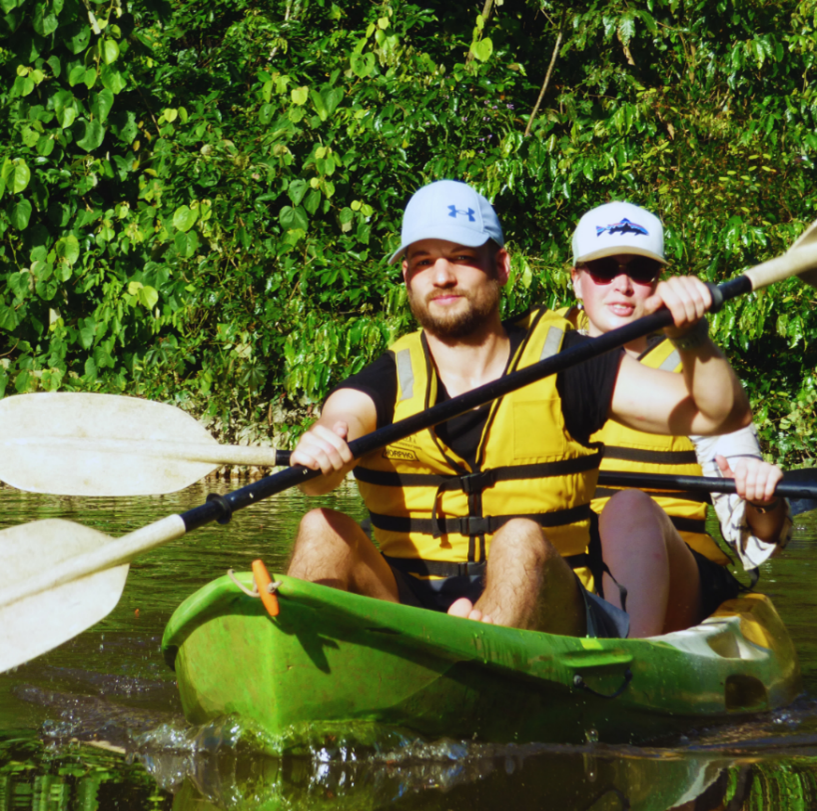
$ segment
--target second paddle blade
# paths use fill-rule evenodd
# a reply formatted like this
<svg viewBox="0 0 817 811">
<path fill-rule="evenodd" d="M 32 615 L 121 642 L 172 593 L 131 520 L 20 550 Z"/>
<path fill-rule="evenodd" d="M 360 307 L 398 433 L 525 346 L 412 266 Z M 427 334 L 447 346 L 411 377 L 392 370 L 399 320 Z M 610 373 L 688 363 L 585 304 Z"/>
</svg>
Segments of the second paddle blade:
<svg viewBox="0 0 817 811">
<path fill-rule="evenodd" d="M 101 547 L 111 543 L 112 539 L 98 531 L 58 519 L 49 519 L 0 531 L 0 560 L 4 561 L 0 574 L 0 673 L 24 663 L 72 638 L 107 615 L 116 605 L 122 593 L 129 568 L 128 564 L 93 572 L 62 584 L 49 583 L 49 574 L 61 564 L 92 555 Z M 9 602 L 5 597 L 23 585 L 37 581 L 43 584 L 25 598 Z"/>
</svg>

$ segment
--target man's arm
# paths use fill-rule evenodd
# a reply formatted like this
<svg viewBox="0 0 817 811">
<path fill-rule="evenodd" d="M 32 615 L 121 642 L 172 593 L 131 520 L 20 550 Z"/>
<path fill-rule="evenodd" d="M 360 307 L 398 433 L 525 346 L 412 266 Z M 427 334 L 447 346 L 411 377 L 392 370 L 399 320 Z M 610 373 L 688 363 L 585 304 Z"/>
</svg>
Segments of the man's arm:
<svg viewBox="0 0 817 811">
<path fill-rule="evenodd" d="M 683 375 L 648 368 L 630 356 L 623 357 L 612 399 L 610 416 L 637 430 L 670 435 L 710 435 L 731 432 L 751 423 L 751 415 L 749 403 L 740 383 L 723 355 L 707 336 L 698 341 L 690 340 L 690 347 L 678 347 L 683 367 Z M 674 325 L 664 330 L 669 338 L 693 337 L 700 328 L 699 322 L 711 304 L 711 296 L 705 285 L 695 277 L 675 277 L 658 285 L 656 292 L 647 302 L 648 310 L 652 312 L 665 305 L 672 313 Z"/>
<path fill-rule="evenodd" d="M 290 465 L 299 464 L 314 470 L 321 470 L 323 475 L 298 486 L 306 495 L 322 495 L 337 487 L 356 463 L 347 443 L 375 430 L 377 426 L 377 415 L 374 402 L 370 396 L 356 389 L 340 388 L 330 395 L 323 407 L 321 417 L 300 439 L 290 458 Z"/>
</svg>

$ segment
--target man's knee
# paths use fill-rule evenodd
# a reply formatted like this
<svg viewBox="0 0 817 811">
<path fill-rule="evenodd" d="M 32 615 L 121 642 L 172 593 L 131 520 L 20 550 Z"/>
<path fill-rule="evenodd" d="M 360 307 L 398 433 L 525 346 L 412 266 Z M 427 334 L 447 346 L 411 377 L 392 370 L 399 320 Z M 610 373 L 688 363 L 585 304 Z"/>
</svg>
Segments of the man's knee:
<svg viewBox="0 0 817 811">
<path fill-rule="evenodd" d="M 512 555 L 515 559 L 536 565 L 543 565 L 551 558 L 558 553 L 547 538 L 539 524 L 527 518 L 514 518 L 503 525 L 493 538 L 489 557 L 504 554 Z"/>
<path fill-rule="evenodd" d="M 326 508 L 316 508 L 306 513 L 301 519 L 295 543 L 296 548 L 302 551 L 308 549 L 334 547 L 356 547 L 360 541 L 365 536 L 361 528 L 352 518 L 338 511 Z"/>
<path fill-rule="evenodd" d="M 300 522 L 299 529 L 299 534 L 318 535 L 329 533 L 336 533 L 340 527 L 353 520 L 338 511 L 326 508 L 316 508 L 304 514 Z"/>
</svg>

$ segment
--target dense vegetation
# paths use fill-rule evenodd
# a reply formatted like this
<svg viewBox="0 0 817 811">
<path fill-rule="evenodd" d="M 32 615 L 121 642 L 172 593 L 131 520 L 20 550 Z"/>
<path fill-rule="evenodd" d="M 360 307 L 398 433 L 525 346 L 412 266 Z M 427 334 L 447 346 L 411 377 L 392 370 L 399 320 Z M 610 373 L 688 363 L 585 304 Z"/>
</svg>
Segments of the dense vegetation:
<svg viewBox="0 0 817 811">
<path fill-rule="evenodd" d="M 298 0 L 0 0 L 0 393 L 69 389 L 124 392 L 177 403 L 234 440 L 270 437 L 284 445 L 333 383 L 374 357 L 410 324 L 398 273 L 383 261 L 398 240 L 400 213 L 411 192 L 429 180 L 448 177 L 467 179 L 494 199 L 515 257 L 506 310 L 568 301 L 569 236 L 585 209 L 621 197 L 651 208 L 663 217 L 675 268 L 716 281 L 783 251 L 815 216 L 815 62 L 816 0 L 591 0 L 566 4 L 487 0 L 483 8 L 466 4 Z M 778 460 L 806 463 L 817 448 L 814 411 L 817 322 L 812 291 L 794 280 L 733 303 L 715 319 L 716 333 L 749 389 L 769 452 Z"/>
</svg>

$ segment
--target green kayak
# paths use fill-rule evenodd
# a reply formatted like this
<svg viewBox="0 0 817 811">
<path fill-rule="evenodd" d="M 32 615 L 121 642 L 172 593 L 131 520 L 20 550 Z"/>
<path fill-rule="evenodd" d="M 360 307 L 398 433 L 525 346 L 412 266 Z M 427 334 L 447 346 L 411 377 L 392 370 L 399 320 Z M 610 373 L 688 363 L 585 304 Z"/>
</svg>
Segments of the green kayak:
<svg viewBox="0 0 817 811">
<path fill-rule="evenodd" d="M 379 601 L 278 575 L 280 615 L 270 618 L 259 599 L 245 595 L 227 576 L 216 580 L 189 597 L 173 614 L 161 642 L 166 660 L 175 669 L 186 719 L 199 725 L 232 714 L 258 725 L 275 739 L 292 741 L 323 728 L 343 728 L 361 723 L 405 729 L 429 737 L 466 738 L 492 742 L 641 743 L 677 731 L 788 705 L 801 690 L 798 659 L 786 630 L 768 597 L 752 594 L 726 603 L 711 617 L 695 628 L 646 640 L 602 640 L 561 636 L 482 624 L 431 611 Z M 235 577 L 250 589 L 253 584 L 248 572 Z"/>
</svg>

